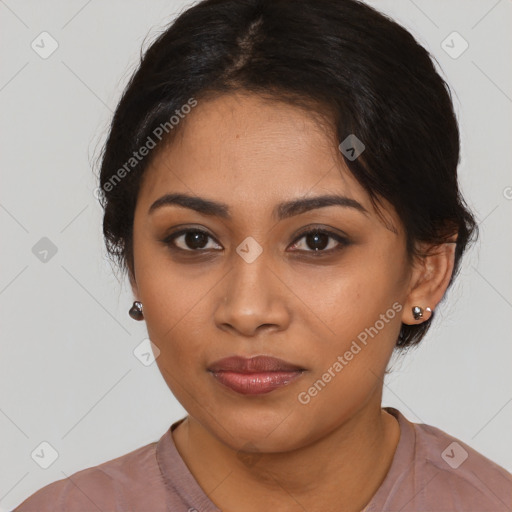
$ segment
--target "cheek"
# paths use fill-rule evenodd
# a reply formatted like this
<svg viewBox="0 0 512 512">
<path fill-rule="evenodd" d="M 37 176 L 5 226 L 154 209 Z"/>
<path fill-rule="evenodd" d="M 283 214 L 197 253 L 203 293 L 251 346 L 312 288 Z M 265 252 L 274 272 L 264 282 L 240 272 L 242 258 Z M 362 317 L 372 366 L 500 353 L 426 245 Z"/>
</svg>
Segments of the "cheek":
<svg viewBox="0 0 512 512">
<path fill-rule="evenodd" d="M 158 346 L 165 359 L 177 364 L 193 357 L 197 360 L 199 355 L 203 353 L 204 345 L 207 341 L 205 334 L 200 332 L 200 327 L 207 325 L 207 316 L 211 314 L 206 309 L 208 289 L 207 283 L 196 283 L 195 287 L 190 285 L 183 287 L 180 280 L 159 278 L 153 285 L 146 285 L 144 306 L 145 318 L 150 339 Z"/>
<path fill-rule="evenodd" d="M 344 400 L 349 408 L 361 403 L 372 391 L 382 377 L 396 342 L 401 326 L 401 302 L 400 287 L 396 284 L 400 279 L 400 263 L 398 258 L 387 261 L 377 253 L 366 255 L 362 254 L 343 265 L 328 270 L 295 272 L 287 278 L 293 283 L 293 291 L 308 306 L 302 308 L 301 319 L 305 333 L 309 333 L 308 361 L 312 362 L 313 371 L 303 387 L 304 399 L 318 413 L 332 401 Z"/>
<path fill-rule="evenodd" d="M 314 370 L 304 383 L 297 398 L 304 410 L 304 428 L 313 432 L 317 428 L 314 418 L 325 417 L 322 428 L 327 431 L 351 416 L 366 403 L 381 384 L 385 370 L 394 348 L 401 324 L 400 313 L 402 306 L 398 300 L 399 296 L 391 280 L 379 274 L 352 268 L 350 272 L 323 287 L 324 294 L 313 294 L 311 303 L 316 305 L 314 317 L 325 319 L 323 332 L 328 332 L 326 336 L 318 340 L 318 344 L 311 353 Z M 311 320 L 318 326 L 318 320 Z M 307 329 L 312 330 L 311 323 Z"/>
<path fill-rule="evenodd" d="M 159 366 L 174 374 L 182 374 L 185 380 L 192 375 L 191 369 L 205 366 L 208 355 L 207 349 L 216 333 L 212 329 L 212 311 L 211 300 L 215 293 L 215 286 L 219 284 L 219 277 L 209 269 L 190 266 L 181 269 L 168 261 L 162 261 L 157 257 L 152 259 L 152 265 L 141 266 L 139 294 L 144 305 L 144 315 L 149 337 L 160 350 L 160 354 L 157 360 Z"/>
<path fill-rule="evenodd" d="M 163 244 L 152 239 L 149 230 L 139 229 L 134 242 L 135 273 L 138 287 L 138 294 L 144 306 L 144 314 L 150 337 L 154 343 L 165 346 L 184 326 L 197 325 L 196 307 L 207 295 L 209 290 L 214 283 L 211 274 L 206 271 L 205 267 L 201 270 L 199 265 L 178 265 L 172 261 L 170 253 Z"/>
<path fill-rule="evenodd" d="M 400 301 L 402 297 L 401 275 L 403 270 L 400 255 L 390 256 L 378 251 L 356 250 L 337 265 L 323 266 L 316 265 L 289 266 L 283 270 L 282 279 L 292 293 L 288 293 L 291 306 L 302 314 L 304 319 L 309 325 L 310 330 L 315 330 L 333 341 L 342 339 L 346 340 L 357 335 L 362 330 L 373 325 L 396 301 Z M 396 323 L 394 311 L 391 311 L 392 320 Z"/>
</svg>

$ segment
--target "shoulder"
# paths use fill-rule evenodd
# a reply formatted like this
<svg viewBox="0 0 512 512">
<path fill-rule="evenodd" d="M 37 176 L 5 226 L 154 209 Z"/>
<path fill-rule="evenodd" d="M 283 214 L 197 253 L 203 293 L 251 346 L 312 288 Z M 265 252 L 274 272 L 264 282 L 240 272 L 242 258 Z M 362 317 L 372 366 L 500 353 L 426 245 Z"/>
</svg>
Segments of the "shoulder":
<svg viewBox="0 0 512 512">
<path fill-rule="evenodd" d="M 127 490 L 137 489 L 144 484 L 158 479 L 158 468 L 155 455 L 156 442 L 139 448 L 121 456 L 98 465 L 76 472 L 72 475 L 49 484 L 35 492 L 19 505 L 13 512 L 43 512 L 47 511 L 58 512 L 88 512 L 92 510 L 128 510 L 123 504 L 127 498 Z"/>
<path fill-rule="evenodd" d="M 419 469 L 417 487 L 425 506 L 442 506 L 447 510 L 494 510 L 507 510 L 512 502 L 512 474 L 462 441 L 440 429 L 431 425 L 411 423 L 416 435 L 415 454 L 415 467 Z"/>
</svg>

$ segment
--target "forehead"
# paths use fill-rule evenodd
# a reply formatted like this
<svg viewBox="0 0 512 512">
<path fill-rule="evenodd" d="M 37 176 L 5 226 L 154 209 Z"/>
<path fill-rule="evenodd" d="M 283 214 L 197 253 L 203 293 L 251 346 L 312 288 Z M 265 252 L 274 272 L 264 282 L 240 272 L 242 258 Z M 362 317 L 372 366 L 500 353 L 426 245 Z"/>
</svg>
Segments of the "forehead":
<svg viewBox="0 0 512 512">
<path fill-rule="evenodd" d="M 286 199 L 330 193 L 339 193 L 356 199 L 370 211 L 372 207 L 366 192 L 349 172 L 338 149 L 335 133 L 317 114 L 282 102 L 267 100 L 255 95 L 235 93 L 200 102 L 180 123 L 178 135 L 170 144 L 160 149 L 146 171 L 137 202 L 148 208 L 150 203 L 165 193 L 180 192 L 221 200 L 232 205 L 234 210 L 260 211 Z"/>
</svg>

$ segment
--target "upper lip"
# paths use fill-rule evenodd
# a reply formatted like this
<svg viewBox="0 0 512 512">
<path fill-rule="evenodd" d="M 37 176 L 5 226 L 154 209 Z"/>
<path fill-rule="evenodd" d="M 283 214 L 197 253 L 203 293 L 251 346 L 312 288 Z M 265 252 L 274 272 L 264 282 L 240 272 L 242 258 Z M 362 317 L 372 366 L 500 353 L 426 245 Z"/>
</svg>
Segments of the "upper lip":
<svg viewBox="0 0 512 512">
<path fill-rule="evenodd" d="M 253 373 L 279 371 L 291 371 L 306 370 L 303 368 L 275 357 L 265 356 L 256 356 L 249 358 L 238 356 L 232 356 L 218 360 L 208 367 L 208 370 L 213 372 L 224 371 L 231 371 L 241 373 Z"/>
</svg>

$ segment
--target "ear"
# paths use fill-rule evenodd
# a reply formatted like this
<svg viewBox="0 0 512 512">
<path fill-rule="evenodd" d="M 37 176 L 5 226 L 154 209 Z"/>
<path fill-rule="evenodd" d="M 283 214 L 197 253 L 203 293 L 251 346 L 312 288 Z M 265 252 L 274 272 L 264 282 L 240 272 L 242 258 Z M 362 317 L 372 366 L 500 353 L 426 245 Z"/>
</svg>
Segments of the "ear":
<svg viewBox="0 0 512 512">
<path fill-rule="evenodd" d="M 416 257 L 411 277 L 409 290 L 402 314 L 402 323 L 410 325 L 416 325 L 428 320 L 443 297 L 450 281 L 453 272 L 456 243 L 456 236 L 446 243 L 434 246 L 424 244 L 420 246 L 423 256 Z M 415 320 L 411 309 L 416 306 L 423 308 L 423 314 L 422 318 Z M 427 307 L 431 308 L 431 312 L 427 311 Z"/>
</svg>

